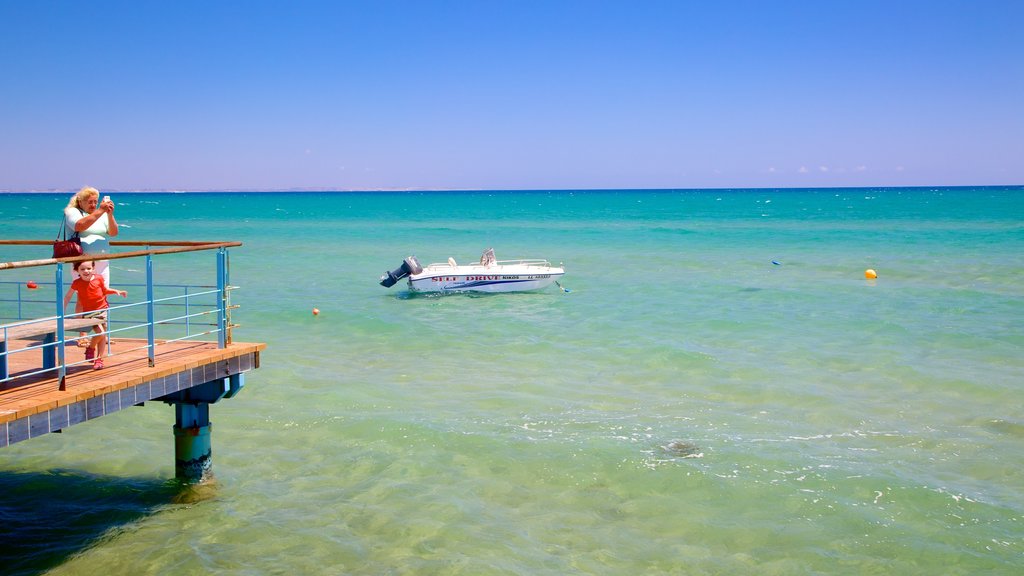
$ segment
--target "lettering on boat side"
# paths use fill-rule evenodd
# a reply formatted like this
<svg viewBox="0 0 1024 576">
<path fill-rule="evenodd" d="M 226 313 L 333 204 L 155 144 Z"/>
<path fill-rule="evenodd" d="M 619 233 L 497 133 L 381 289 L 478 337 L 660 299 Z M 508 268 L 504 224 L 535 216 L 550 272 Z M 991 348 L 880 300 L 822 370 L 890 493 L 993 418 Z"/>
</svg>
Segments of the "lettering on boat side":
<svg viewBox="0 0 1024 576">
<path fill-rule="evenodd" d="M 512 276 L 492 275 L 470 275 L 463 277 L 451 276 L 439 276 L 430 278 L 432 282 L 449 282 L 464 281 L 468 282 L 477 281 L 516 280 L 522 279 L 517 275 Z M 548 276 L 531 276 L 527 278 L 539 278 L 546 277 Z"/>
</svg>

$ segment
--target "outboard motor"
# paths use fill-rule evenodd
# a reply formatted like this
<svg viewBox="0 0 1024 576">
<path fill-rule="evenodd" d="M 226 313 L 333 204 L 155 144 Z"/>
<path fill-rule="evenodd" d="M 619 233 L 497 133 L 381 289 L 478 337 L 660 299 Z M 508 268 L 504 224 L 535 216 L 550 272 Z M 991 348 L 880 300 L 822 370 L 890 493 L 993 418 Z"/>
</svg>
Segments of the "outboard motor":
<svg viewBox="0 0 1024 576">
<path fill-rule="evenodd" d="M 393 271 L 387 272 L 381 276 L 380 284 L 386 288 L 390 288 L 400 280 L 411 274 L 420 274 L 423 270 L 415 256 L 409 256 L 404 260 L 402 265 Z"/>
</svg>

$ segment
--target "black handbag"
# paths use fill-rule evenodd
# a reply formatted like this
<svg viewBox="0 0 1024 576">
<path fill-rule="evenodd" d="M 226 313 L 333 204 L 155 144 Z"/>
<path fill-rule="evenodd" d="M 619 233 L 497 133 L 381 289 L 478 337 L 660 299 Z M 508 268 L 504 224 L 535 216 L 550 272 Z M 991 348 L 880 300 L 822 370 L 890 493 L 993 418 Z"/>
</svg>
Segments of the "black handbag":
<svg viewBox="0 0 1024 576">
<path fill-rule="evenodd" d="M 79 256 L 83 254 L 81 243 L 80 234 L 76 231 L 69 239 L 66 234 L 66 226 L 62 220 L 60 231 L 53 244 L 53 258 L 65 258 Z"/>
</svg>

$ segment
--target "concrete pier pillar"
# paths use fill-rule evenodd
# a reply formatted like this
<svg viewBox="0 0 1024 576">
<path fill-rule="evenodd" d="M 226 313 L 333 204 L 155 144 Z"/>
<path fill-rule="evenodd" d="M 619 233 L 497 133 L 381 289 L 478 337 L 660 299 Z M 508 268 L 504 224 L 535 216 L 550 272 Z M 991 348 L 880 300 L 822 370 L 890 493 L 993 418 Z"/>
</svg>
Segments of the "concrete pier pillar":
<svg viewBox="0 0 1024 576">
<path fill-rule="evenodd" d="M 204 402 L 194 403 L 175 403 L 176 422 L 173 428 L 175 443 L 175 473 L 177 479 L 187 482 L 202 482 L 212 476 L 212 446 L 211 433 L 212 425 L 209 420 L 209 404 Z"/>
<path fill-rule="evenodd" d="M 177 479 L 189 483 L 200 483 L 212 478 L 211 424 L 209 419 L 210 405 L 224 398 L 231 398 L 244 388 L 244 375 L 239 373 L 222 378 L 218 378 L 193 387 L 163 396 L 160 400 L 175 406 L 176 423 L 173 428 L 175 440 L 175 467 Z"/>
</svg>

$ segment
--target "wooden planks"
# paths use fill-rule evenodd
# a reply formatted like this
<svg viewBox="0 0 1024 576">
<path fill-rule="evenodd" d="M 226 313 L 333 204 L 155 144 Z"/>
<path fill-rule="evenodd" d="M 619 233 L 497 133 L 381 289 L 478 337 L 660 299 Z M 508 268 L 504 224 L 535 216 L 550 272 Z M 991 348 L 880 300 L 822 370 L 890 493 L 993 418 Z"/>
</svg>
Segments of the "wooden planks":
<svg viewBox="0 0 1024 576">
<path fill-rule="evenodd" d="M 14 380 L 0 386 L 0 423 L 10 422 L 64 406 L 102 396 L 197 369 L 209 369 L 209 379 L 229 376 L 214 372 L 226 361 L 250 355 L 258 360 L 258 354 L 267 346 L 262 343 L 233 343 L 225 348 L 218 348 L 216 342 L 184 341 L 158 344 L 156 348 L 155 365 L 150 368 L 144 340 L 118 338 L 111 347 L 115 355 L 104 358 L 105 369 L 93 370 L 90 362 L 67 369 L 66 390 L 60 391 L 56 371 L 33 377 Z M 11 357 L 11 374 L 39 370 L 39 364 L 25 354 Z M 69 363 L 84 358 L 83 351 L 72 344 L 66 347 L 65 354 Z"/>
</svg>

